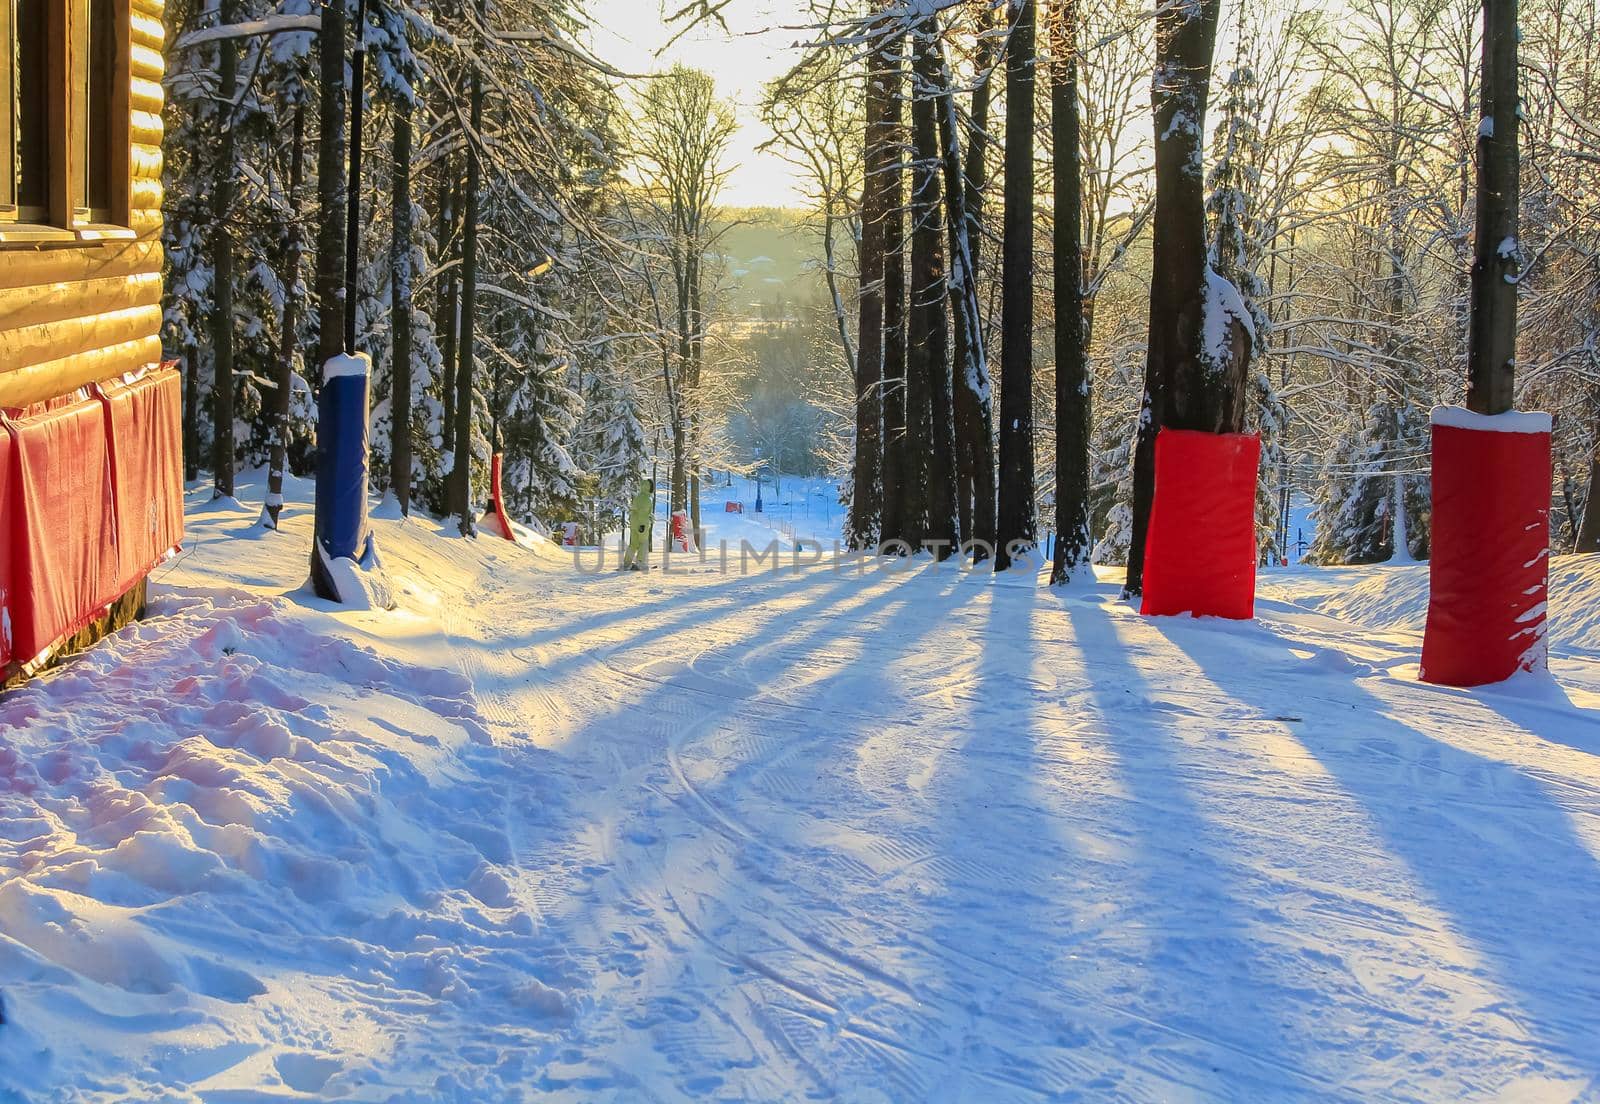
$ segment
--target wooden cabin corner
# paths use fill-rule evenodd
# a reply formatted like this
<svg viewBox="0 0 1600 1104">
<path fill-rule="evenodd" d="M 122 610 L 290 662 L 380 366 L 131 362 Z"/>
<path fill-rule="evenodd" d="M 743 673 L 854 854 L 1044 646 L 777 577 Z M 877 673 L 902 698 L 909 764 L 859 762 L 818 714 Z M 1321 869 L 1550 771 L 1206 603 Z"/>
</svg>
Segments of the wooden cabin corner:
<svg viewBox="0 0 1600 1104">
<path fill-rule="evenodd" d="M 9 685 L 138 615 L 149 571 L 175 548 L 182 534 L 181 393 L 174 368 L 162 365 L 160 334 L 162 314 L 162 0 L 0 0 L 0 571 L 0 680 Z"/>
</svg>

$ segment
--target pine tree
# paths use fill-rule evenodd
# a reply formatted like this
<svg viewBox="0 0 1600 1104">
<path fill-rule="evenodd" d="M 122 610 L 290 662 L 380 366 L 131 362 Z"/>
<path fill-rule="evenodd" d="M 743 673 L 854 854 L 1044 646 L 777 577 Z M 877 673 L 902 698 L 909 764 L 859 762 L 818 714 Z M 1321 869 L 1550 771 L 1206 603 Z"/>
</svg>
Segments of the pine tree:
<svg viewBox="0 0 1600 1104">
<path fill-rule="evenodd" d="M 910 338 L 908 362 L 908 445 L 917 460 L 914 497 L 918 504 L 917 543 L 930 542 L 939 560 L 951 555 L 961 540 L 956 505 L 956 479 L 954 413 L 948 329 L 949 282 L 945 266 L 946 227 L 938 129 L 941 99 L 948 96 L 939 50 L 940 32 L 935 16 L 919 21 L 912 32 L 915 90 L 912 107 L 913 123 L 912 223 L 913 231 Z"/>
<path fill-rule="evenodd" d="M 991 385 L 977 279 L 975 225 L 968 208 L 970 196 L 963 158 L 962 129 L 942 36 L 935 42 L 938 131 L 943 168 L 946 221 L 951 269 L 948 284 L 951 311 L 954 360 L 952 366 L 953 406 L 948 447 L 955 453 L 950 486 L 955 498 L 955 531 L 979 561 L 987 555 L 981 542 L 993 541 L 994 474 Z M 978 495 L 978 487 L 990 489 Z"/>
<path fill-rule="evenodd" d="M 905 38 L 897 22 L 894 33 L 886 37 L 881 47 L 888 60 L 883 76 L 885 95 L 884 133 L 890 152 L 885 164 L 883 203 L 883 323 L 882 414 L 884 439 L 882 540 L 912 542 L 915 538 L 908 513 L 911 461 L 907 445 L 907 356 L 908 334 L 904 180 L 906 135 L 904 125 L 905 69 L 903 58 Z"/>
<path fill-rule="evenodd" d="M 893 136 L 887 125 L 891 98 L 886 71 L 891 62 L 887 50 L 877 45 L 867 54 L 866 73 L 865 168 L 861 208 L 861 223 L 858 334 L 855 386 L 855 426 L 850 505 L 845 534 L 846 546 L 857 551 L 876 548 L 880 540 L 883 508 L 883 417 L 884 291 L 883 272 L 889 177 L 894 163 Z M 873 28 L 874 38 L 884 34 L 884 25 Z"/>
<path fill-rule="evenodd" d="M 1006 119 L 1004 228 L 1002 252 L 1001 388 L 998 503 L 995 570 L 1005 570 L 1013 560 L 1012 551 L 1033 547 L 1037 537 L 1034 474 L 1033 412 L 1034 179 L 1035 41 L 1036 7 L 1034 0 L 1011 0 L 1009 11 L 1011 27 L 1006 49 Z"/>
<path fill-rule="evenodd" d="M 1515 399 L 1515 360 L 1520 247 L 1518 236 L 1519 192 L 1519 118 L 1522 110 L 1518 90 L 1518 0 L 1483 0 L 1482 113 L 1478 145 L 1477 215 L 1474 261 L 1471 272 L 1471 307 L 1468 350 L 1467 406 L 1476 412 L 1493 415 L 1512 410 Z"/>
<path fill-rule="evenodd" d="M 957 379 L 957 436 L 960 461 L 959 490 L 963 535 L 973 541 L 974 562 L 981 562 L 996 540 L 997 498 L 992 382 L 988 344 L 989 325 L 977 293 L 982 279 L 982 255 L 984 232 L 984 195 L 988 179 L 989 122 L 993 80 L 998 55 L 993 30 L 995 7 L 987 0 L 974 0 L 977 40 L 973 61 L 975 73 L 970 101 L 970 134 L 964 166 L 964 208 L 966 221 L 967 277 L 973 306 L 970 327 L 976 338 L 958 333 L 957 365 L 968 364 L 972 371 Z M 974 341 L 974 348 L 961 349 L 962 341 Z"/>
<path fill-rule="evenodd" d="M 1218 0 L 1183 0 L 1160 9 L 1157 15 L 1157 58 L 1154 82 L 1156 199 L 1153 231 L 1150 317 L 1146 380 L 1135 458 L 1133 525 L 1125 592 L 1131 596 L 1142 592 L 1145 543 L 1155 488 L 1155 442 L 1161 427 L 1233 433 L 1242 428 L 1249 357 L 1249 320 L 1232 285 L 1209 268 L 1206 235 L 1202 144 L 1219 5 Z M 1209 325 L 1218 315 L 1226 315 L 1226 323 Z"/>
<path fill-rule="evenodd" d="M 1256 77 L 1250 66 L 1238 65 L 1224 83 L 1223 116 L 1216 137 L 1216 157 L 1210 178 L 1207 211 L 1212 229 L 1209 265 L 1237 289 L 1250 315 L 1251 363 L 1247 387 L 1245 428 L 1260 434 L 1261 462 L 1257 476 L 1256 511 L 1258 562 L 1273 563 L 1282 552 L 1278 547 L 1280 500 L 1277 485 L 1284 462 L 1283 438 L 1289 413 L 1275 390 L 1265 362 L 1271 326 L 1265 307 L 1269 290 L 1259 274 L 1264 250 L 1255 219 L 1255 198 L 1261 183 L 1259 166 L 1263 155 L 1260 125 L 1260 102 Z"/>
<path fill-rule="evenodd" d="M 463 204 L 461 284 L 454 387 L 455 400 L 452 453 L 453 467 L 449 482 L 449 505 L 462 536 L 476 536 L 472 467 L 475 421 L 476 316 L 481 192 L 484 94 L 480 59 L 471 59 L 469 83 L 469 132 L 466 136 L 466 169 Z M 484 12 L 484 0 L 477 0 L 480 20 Z"/>
<path fill-rule="evenodd" d="M 232 497 L 234 493 L 235 444 L 234 423 L 235 382 L 234 371 L 234 182 L 238 175 L 237 153 L 238 41 L 230 37 L 221 41 L 216 95 L 222 107 L 218 114 L 216 173 L 212 185 L 212 200 L 210 229 L 215 301 L 211 323 L 212 350 L 215 378 L 213 389 L 212 421 L 215 428 L 212 462 L 215 496 Z M 219 0 L 218 19 L 223 25 L 233 22 L 231 0 Z"/>
<path fill-rule="evenodd" d="M 1056 543 L 1051 580 L 1058 585 L 1090 570 L 1091 542 L 1089 517 L 1092 378 L 1089 370 L 1083 282 L 1081 142 L 1078 96 L 1078 31 L 1077 0 L 1056 0 L 1051 27 L 1051 92 L 1054 157 L 1054 233 L 1056 465 Z"/>
</svg>

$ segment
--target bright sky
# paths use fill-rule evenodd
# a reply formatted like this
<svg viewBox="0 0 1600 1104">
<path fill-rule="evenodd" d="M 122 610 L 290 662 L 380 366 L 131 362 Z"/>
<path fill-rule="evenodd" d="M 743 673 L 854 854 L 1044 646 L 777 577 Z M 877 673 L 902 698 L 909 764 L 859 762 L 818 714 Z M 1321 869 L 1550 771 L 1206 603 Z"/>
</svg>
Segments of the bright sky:
<svg viewBox="0 0 1600 1104">
<path fill-rule="evenodd" d="M 800 31 L 770 29 L 794 14 L 794 5 L 767 0 L 739 0 L 724 11 L 731 34 L 712 23 L 698 28 L 657 56 L 672 34 L 664 24 L 663 7 L 672 12 L 685 5 L 683 0 L 602 0 L 589 8 L 597 18 L 590 45 L 597 56 L 627 73 L 664 71 L 677 61 L 705 71 L 715 78 L 720 95 L 736 104 L 740 126 L 730 158 L 738 165 L 721 200 L 730 206 L 787 206 L 801 203 L 789 165 L 773 153 L 758 153 L 756 147 L 772 136 L 758 118 L 762 86 L 791 67 L 799 55 Z"/>
</svg>

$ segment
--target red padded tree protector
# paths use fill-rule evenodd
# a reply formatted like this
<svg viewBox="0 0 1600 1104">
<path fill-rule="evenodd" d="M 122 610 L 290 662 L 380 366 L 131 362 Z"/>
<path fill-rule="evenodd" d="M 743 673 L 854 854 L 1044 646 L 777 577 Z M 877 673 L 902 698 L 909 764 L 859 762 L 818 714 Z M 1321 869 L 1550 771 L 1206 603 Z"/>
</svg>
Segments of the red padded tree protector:
<svg viewBox="0 0 1600 1104">
<path fill-rule="evenodd" d="M 501 535 L 507 540 L 516 541 L 516 535 L 505 507 L 502 487 L 503 461 L 502 453 L 494 453 L 491 462 L 491 510 L 495 519 L 495 525 Z"/>
<path fill-rule="evenodd" d="M 118 595 L 132 588 L 180 542 L 183 534 L 181 380 L 177 370 L 166 368 L 148 373 L 130 384 L 114 382 L 99 386 L 105 410 L 115 502 L 116 588 Z"/>
<path fill-rule="evenodd" d="M 1545 665 L 1551 484 L 1551 440 L 1549 416 L 1517 413 L 1485 418 L 1453 407 L 1434 411 L 1430 599 L 1420 671 L 1423 682 L 1462 687 L 1490 684 Z"/>
<path fill-rule="evenodd" d="M 104 409 L 100 401 L 93 399 L 16 419 L 7 425 L 15 455 L 17 500 L 6 505 L 5 525 L 16 533 L 14 572 L 16 580 L 15 656 L 20 663 L 34 659 L 59 640 L 82 629 L 118 597 L 113 493 Z"/>
<path fill-rule="evenodd" d="M 1222 434 L 1161 428 L 1156 441 L 1156 485 L 1147 538 L 1141 613 L 1147 616 L 1187 614 L 1249 620 L 1254 614 L 1256 543 L 1254 510 L 1260 451 L 1259 437 L 1252 434 Z"/>
</svg>

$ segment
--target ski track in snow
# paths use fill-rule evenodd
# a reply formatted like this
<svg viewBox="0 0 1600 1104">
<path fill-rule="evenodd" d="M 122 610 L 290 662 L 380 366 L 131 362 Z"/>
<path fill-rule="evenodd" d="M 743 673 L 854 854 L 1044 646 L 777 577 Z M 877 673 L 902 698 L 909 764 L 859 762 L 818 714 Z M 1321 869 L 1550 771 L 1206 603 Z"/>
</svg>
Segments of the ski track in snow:
<svg viewBox="0 0 1600 1104">
<path fill-rule="evenodd" d="M 1584 650 L 1559 651 L 1554 682 L 1470 694 L 1414 684 L 1418 634 L 1400 615 L 1337 621 L 1360 572 L 1267 574 L 1258 624 L 1140 618 L 1106 586 L 1060 592 L 923 565 L 909 570 L 579 575 L 559 552 L 441 538 L 431 523 L 379 524 L 384 556 L 405 613 L 334 615 L 300 592 L 305 518 L 282 537 L 241 541 L 244 511 L 197 513 L 199 552 L 162 574 L 155 617 L 0 707 L 0 980 L 13 1022 L 0 1030 L 0 1099 L 480 1101 L 1600 1100 L 1600 677 Z M 217 589 L 249 564 L 248 589 Z"/>
</svg>

